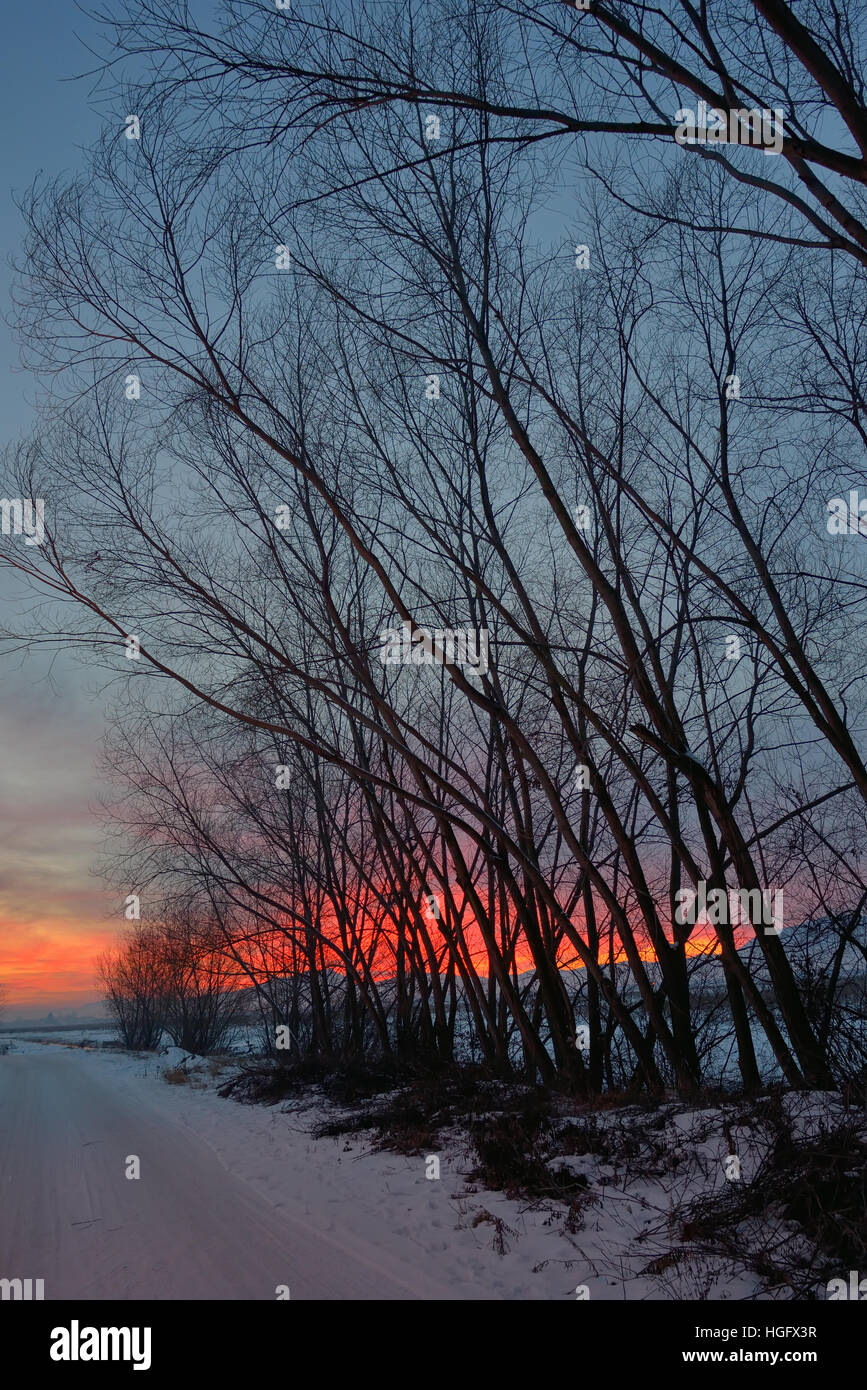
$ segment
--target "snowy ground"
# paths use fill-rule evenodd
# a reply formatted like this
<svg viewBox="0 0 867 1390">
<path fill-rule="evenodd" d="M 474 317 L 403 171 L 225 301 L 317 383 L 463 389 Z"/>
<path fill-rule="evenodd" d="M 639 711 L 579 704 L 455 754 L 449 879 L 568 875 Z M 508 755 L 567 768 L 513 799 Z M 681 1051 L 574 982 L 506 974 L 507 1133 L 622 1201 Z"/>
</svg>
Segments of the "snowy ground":
<svg viewBox="0 0 867 1390">
<path fill-rule="evenodd" d="M 279 1285 L 288 1285 L 293 1299 L 576 1299 L 627 1299 L 684 1297 L 749 1298 L 757 1293 L 753 1277 L 665 1260 L 672 1243 L 667 1224 L 673 1198 L 718 1190 L 729 1145 L 719 1111 L 662 1112 L 659 1171 L 637 1178 L 592 1152 L 561 1161 L 589 1181 L 578 1228 L 568 1231 L 563 1204 L 519 1202 L 468 1184 L 468 1150 L 458 1134 L 438 1150 L 440 1178 L 428 1180 L 426 1157 L 374 1151 L 364 1138 L 313 1138 L 310 1131 L 325 1115 L 322 1101 L 251 1107 L 218 1097 L 219 1064 L 186 1058 L 174 1048 L 156 1057 L 80 1047 L 70 1035 L 41 1042 L 18 1035 L 0 1063 L 0 1277 L 44 1278 L 46 1298 L 121 1299 L 275 1299 Z M 181 1064 L 190 1079 L 170 1085 L 162 1073 Z M 131 1155 L 140 1158 L 141 1178 L 128 1179 L 124 1171 Z M 663 1269 L 647 1271 L 662 1256 Z"/>
</svg>

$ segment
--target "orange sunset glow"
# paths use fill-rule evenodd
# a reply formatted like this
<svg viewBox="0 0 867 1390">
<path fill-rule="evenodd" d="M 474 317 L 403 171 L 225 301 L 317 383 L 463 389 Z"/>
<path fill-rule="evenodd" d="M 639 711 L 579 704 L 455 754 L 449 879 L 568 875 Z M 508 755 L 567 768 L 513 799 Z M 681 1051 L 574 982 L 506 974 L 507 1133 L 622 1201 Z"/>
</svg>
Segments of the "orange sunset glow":
<svg viewBox="0 0 867 1390">
<path fill-rule="evenodd" d="M 92 1005 L 100 995 L 95 969 L 96 958 L 123 939 L 123 928 L 111 920 L 100 926 L 52 918 L 22 922 L 6 915 L 0 922 L 0 978 L 5 982 L 11 1005 L 21 1012 L 38 1012 Z M 385 980 L 394 972 L 396 938 L 392 930 L 373 927 L 364 934 L 363 951 L 369 953 L 375 934 L 378 938 L 372 956 L 374 977 Z M 286 938 L 277 932 L 268 943 L 260 937 L 253 958 L 245 961 L 252 975 L 263 978 L 278 959 L 285 959 Z M 698 923 L 686 945 L 686 955 L 719 954 L 719 945 L 711 925 Z M 479 927 L 470 917 L 466 938 L 473 966 L 480 976 L 488 976 L 488 959 Z M 558 963 L 563 970 L 583 969 L 583 964 L 570 943 L 563 941 L 558 952 Z M 534 968 L 530 949 L 520 939 L 515 954 L 519 974 Z M 341 973 L 343 967 L 340 952 L 324 947 L 322 963 Z M 735 937 L 738 947 L 750 937 L 751 928 L 736 928 Z M 614 964 L 626 961 L 626 953 L 615 937 Z M 653 948 L 646 942 L 639 947 L 642 960 L 653 961 Z M 433 936 L 436 921 L 426 913 L 428 928 Z M 608 964 L 607 946 L 599 960 Z M 333 940 L 332 931 L 325 924 L 324 933 Z"/>
<path fill-rule="evenodd" d="M 20 1012 L 40 1012 L 91 1004 L 99 995 L 95 979 L 94 960 L 117 938 L 115 925 L 102 928 L 47 920 L 21 924 L 5 917 L 0 924 L 0 976 L 6 987 L 10 1005 Z"/>
</svg>

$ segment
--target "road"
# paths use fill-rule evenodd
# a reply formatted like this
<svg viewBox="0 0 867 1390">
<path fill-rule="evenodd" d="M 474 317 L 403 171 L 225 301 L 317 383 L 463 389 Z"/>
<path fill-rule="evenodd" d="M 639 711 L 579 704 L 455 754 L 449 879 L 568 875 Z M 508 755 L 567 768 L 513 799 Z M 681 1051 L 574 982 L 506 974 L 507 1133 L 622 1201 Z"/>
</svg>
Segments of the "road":
<svg viewBox="0 0 867 1390">
<path fill-rule="evenodd" d="M 75 1049 L 47 1045 L 38 1052 L 0 1056 L 0 1278 L 43 1278 L 46 1299 L 275 1300 L 277 1285 L 289 1285 L 292 1299 L 407 1299 L 449 1297 L 448 1290 L 381 1249 L 347 1249 L 336 1239 L 280 1210 L 224 1165 L 206 1140 L 171 1120 L 151 1097 L 113 1089 L 109 1070 L 84 1066 Z M 127 1155 L 141 1158 L 141 1178 L 125 1177 Z"/>
</svg>

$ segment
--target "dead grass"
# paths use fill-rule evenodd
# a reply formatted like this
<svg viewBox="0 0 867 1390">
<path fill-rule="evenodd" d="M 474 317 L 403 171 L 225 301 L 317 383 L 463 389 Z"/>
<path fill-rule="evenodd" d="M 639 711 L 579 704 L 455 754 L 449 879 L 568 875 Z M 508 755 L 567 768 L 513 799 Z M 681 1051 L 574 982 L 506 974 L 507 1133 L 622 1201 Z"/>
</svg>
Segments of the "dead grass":
<svg viewBox="0 0 867 1390">
<path fill-rule="evenodd" d="M 780 1096 L 775 1096 L 750 1117 L 762 1131 L 763 1155 L 751 1181 L 730 1183 L 719 1196 L 687 1205 L 678 1212 L 681 1240 L 705 1254 L 721 1256 L 758 1275 L 769 1289 L 785 1288 L 793 1298 L 816 1299 L 817 1291 L 832 1278 L 867 1267 L 867 1136 L 862 1115 L 848 1114 L 824 1123 L 818 1133 L 798 1139 Z"/>
</svg>

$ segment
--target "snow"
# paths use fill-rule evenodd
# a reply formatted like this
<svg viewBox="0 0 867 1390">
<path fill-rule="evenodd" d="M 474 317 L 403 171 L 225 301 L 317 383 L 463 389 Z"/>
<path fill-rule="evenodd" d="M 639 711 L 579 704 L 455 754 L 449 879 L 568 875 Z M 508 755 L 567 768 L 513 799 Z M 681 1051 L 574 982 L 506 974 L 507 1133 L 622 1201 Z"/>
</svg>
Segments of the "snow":
<svg viewBox="0 0 867 1390">
<path fill-rule="evenodd" d="M 563 1203 L 519 1201 L 473 1187 L 466 1138 L 454 1131 L 438 1150 L 440 1180 L 426 1179 L 425 1156 L 375 1151 L 368 1137 L 314 1138 L 311 1129 L 335 1111 L 319 1098 L 272 1107 L 236 1103 L 215 1094 L 235 1064 L 192 1058 L 175 1047 L 147 1055 L 49 1045 L 19 1036 L 0 1062 L 0 1276 L 45 1278 L 46 1298 L 123 1299 L 274 1299 L 278 1285 L 288 1285 L 293 1299 L 575 1299 L 577 1286 L 586 1285 L 591 1299 L 671 1298 L 673 1279 L 680 1297 L 746 1298 L 757 1293 L 753 1277 L 684 1262 L 659 1274 L 646 1267 L 673 1247 L 668 1222 L 674 1198 L 719 1190 L 726 1152 L 721 1111 L 660 1110 L 659 1165 L 638 1177 L 612 1152 L 569 1155 L 551 1162 L 588 1180 L 577 1228 L 569 1230 Z M 596 1124 L 647 1129 L 647 1113 L 600 1113 Z M 124 1177 L 129 1155 L 141 1158 L 141 1178 Z M 164 1073 L 180 1067 L 188 1078 L 168 1085 Z"/>
</svg>

